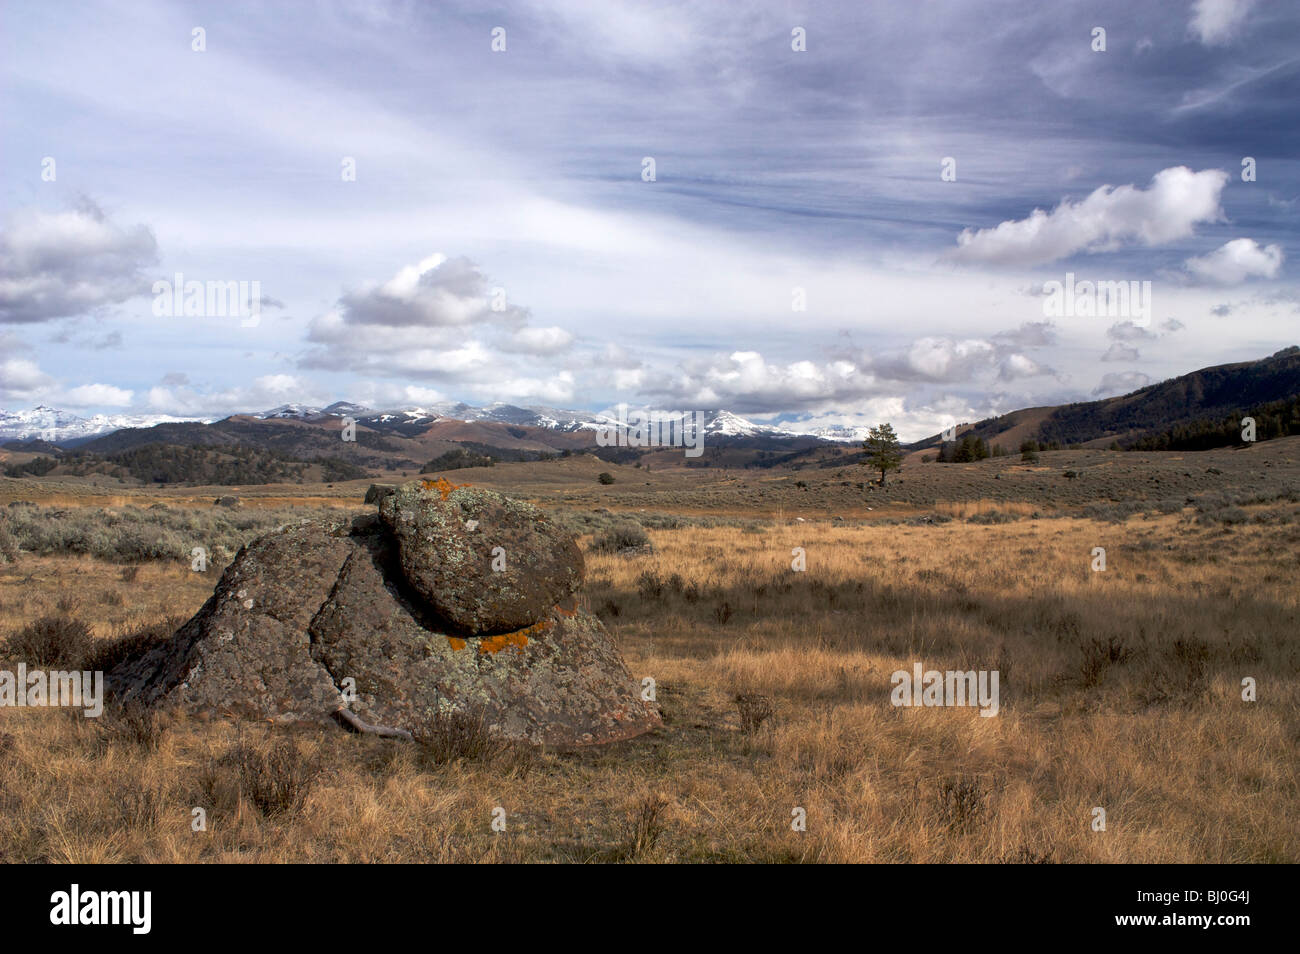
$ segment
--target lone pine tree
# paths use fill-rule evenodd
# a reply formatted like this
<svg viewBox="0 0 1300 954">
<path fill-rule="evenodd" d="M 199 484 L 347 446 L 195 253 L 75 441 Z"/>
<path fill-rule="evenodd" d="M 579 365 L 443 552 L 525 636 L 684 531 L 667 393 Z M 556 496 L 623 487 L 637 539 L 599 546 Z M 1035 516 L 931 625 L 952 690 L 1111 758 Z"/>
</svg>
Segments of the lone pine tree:
<svg viewBox="0 0 1300 954">
<path fill-rule="evenodd" d="M 866 454 L 865 462 L 873 470 L 880 470 L 880 486 L 885 486 L 887 471 L 900 468 L 902 460 L 902 454 L 899 442 L 891 424 L 885 423 L 869 430 L 869 436 L 862 446 Z"/>
</svg>

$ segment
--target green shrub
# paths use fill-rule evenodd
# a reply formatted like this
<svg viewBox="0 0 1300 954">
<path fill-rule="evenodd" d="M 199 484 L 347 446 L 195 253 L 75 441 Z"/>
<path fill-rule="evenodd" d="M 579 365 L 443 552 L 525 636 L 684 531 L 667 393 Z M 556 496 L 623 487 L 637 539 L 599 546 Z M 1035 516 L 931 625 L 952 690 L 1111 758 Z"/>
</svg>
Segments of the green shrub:
<svg viewBox="0 0 1300 954">
<path fill-rule="evenodd" d="M 1091 519 L 1121 522 L 1133 515 L 1143 510 L 1143 505 L 1135 501 L 1123 501 L 1121 502 L 1098 502 L 1086 505 L 1084 509 L 1084 515 Z"/>
<path fill-rule="evenodd" d="M 130 526 L 123 529 L 115 540 L 107 536 L 97 539 L 91 551 L 94 556 L 129 563 L 174 559 L 185 559 L 189 557 L 189 547 L 172 531 L 156 526 Z"/>
<path fill-rule="evenodd" d="M 0 516 L 0 564 L 11 562 L 17 559 L 19 554 L 19 544 L 17 539 L 10 530 L 6 522 Z"/>
<path fill-rule="evenodd" d="M 1239 507 L 1233 506 L 1226 507 L 1203 513 L 1198 515 L 1197 522 L 1204 525 L 1218 524 L 1223 525 L 1238 525 L 1248 523 L 1249 515 Z"/>
<path fill-rule="evenodd" d="M 314 517 L 338 520 L 346 515 L 333 509 L 307 510 L 296 508 L 242 511 L 219 508 L 202 511 L 165 508 L 56 508 L 28 505 L 9 509 L 0 520 L 0 527 L 25 551 L 40 555 L 67 554 L 88 555 L 114 562 L 131 563 L 166 560 L 189 562 L 192 547 L 204 546 L 215 561 L 222 554 L 232 554 L 245 543 L 275 527 Z"/>
<path fill-rule="evenodd" d="M 1001 511 L 993 510 L 973 515 L 966 519 L 968 523 L 980 525 L 989 525 L 1010 523 L 1020 519 L 1019 515 L 1010 514 Z"/>
<path fill-rule="evenodd" d="M 637 515 L 636 518 L 641 526 L 651 529 L 661 530 L 680 529 L 691 525 L 690 520 L 674 514 L 647 513 Z"/>
<path fill-rule="evenodd" d="M 629 548 L 638 548 L 650 546 L 650 538 L 641 525 L 629 520 L 616 525 L 598 534 L 592 539 L 591 551 L 605 553 L 616 552 Z"/>
<path fill-rule="evenodd" d="M 1198 513 L 1207 513 L 1213 511 L 1222 509 L 1229 506 L 1231 502 L 1223 493 L 1211 493 L 1203 495 L 1197 497 L 1192 501 Z"/>
</svg>

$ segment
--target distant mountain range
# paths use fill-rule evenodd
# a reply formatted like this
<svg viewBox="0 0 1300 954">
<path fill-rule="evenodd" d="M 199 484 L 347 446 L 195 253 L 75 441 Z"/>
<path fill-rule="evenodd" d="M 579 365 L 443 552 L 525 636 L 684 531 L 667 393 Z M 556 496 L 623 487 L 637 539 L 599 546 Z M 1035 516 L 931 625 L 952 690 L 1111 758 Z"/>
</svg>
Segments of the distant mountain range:
<svg viewBox="0 0 1300 954">
<path fill-rule="evenodd" d="M 601 413 L 499 403 L 479 407 L 457 402 L 445 402 L 419 407 L 379 410 L 341 400 L 324 408 L 290 403 L 264 411 L 222 419 L 290 420 L 317 423 L 349 417 L 371 430 L 414 436 L 436 421 L 483 422 L 544 429 L 565 433 L 592 433 L 605 426 L 618 426 L 616 418 Z M 217 418 L 189 418 L 166 415 L 98 415 L 84 417 L 42 405 L 27 411 L 8 412 L 0 409 L 0 442 L 42 440 L 68 447 L 78 446 L 92 439 L 125 429 L 148 429 L 160 424 L 185 423 L 212 424 Z M 784 427 L 755 423 L 725 410 L 705 411 L 705 435 L 725 437 L 756 437 L 766 435 L 777 437 L 807 436 L 822 437 L 820 433 L 807 434 Z M 840 436 L 825 435 L 824 439 L 853 440 L 853 434 L 847 430 Z"/>
<path fill-rule="evenodd" d="M 681 429 L 656 426 L 657 439 L 648 442 L 609 439 L 637 423 L 631 412 L 625 418 L 501 404 L 480 408 L 459 404 L 380 411 L 342 402 L 323 408 L 287 404 L 256 415 L 235 415 L 211 422 L 173 420 L 50 442 L 39 437 L 0 442 L 0 460 L 12 455 L 3 472 L 12 477 L 86 478 L 152 484 L 241 484 L 323 482 L 414 471 L 432 472 L 518 461 L 539 461 L 589 453 L 613 463 L 630 463 L 648 456 L 647 467 L 778 466 L 831 446 L 825 441 L 750 422 L 724 411 L 702 413 L 703 440 L 664 440 Z M 30 420 L 21 420 L 19 434 L 30 435 Z M 72 420 L 81 435 L 92 427 Z"/>
<path fill-rule="evenodd" d="M 594 432 L 603 428 L 620 426 L 616 415 L 536 406 L 524 407 L 502 403 L 478 407 L 456 402 L 444 402 L 422 407 L 380 411 L 341 401 L 324 408 L 287 404 L 253 416 L 263 419 L 271 418 L 315 421 L 328 417 L 350 417 L 365 426 L 382 430 L 412 430 L 445 419 L 467 422 L 490 422 L 517 426 L 541 428 L 567 433 Z M 724 410 L 704 411 L 704 432 L 709 435 L 736 437 L 750 437 L 762 435 L 791 436 L 808 436 L 783 427 L 756 423 Z"/>
<path fill-rule="evenodd" d="M 600 446 L 598 431 L 626 427 L 614 414 L 496 403 L 481 407 L 452 402 L 382 411 L 343 401 L 324 407 L 288 404 L 257 413 L 202 420 L 163 415 L 100 415 L 81 417 L 46 406 L 15 412 L 0 411 L 0 445 L 33 452 L 82 451 L 98 455 L 119 454 L 151 444 L 230 449 L 257 448 L 287 460 L 320 462 L 339 459 L 344 418 L 355 420 L 357 440 L 344 456 L 359 466 L 391 469 L 421 465 L 445 453 L 463 450 L 501 460 L 527 460 L 554 453 L 593 451 L 612 460 L 636 457 L 646 449 Z M 971 434 L 1014 453 L 1026 439 L 1057 446 L 1111 446 L 1138 450 L 1200 449 L 1237 442 L 1244 415 L 1257 418 L 1259 439 L 1300 433 L 1300 347 L 1290 347 L 1261 360 L 1209 367 L 1119 396 L 1091 402 L 1024 409 L 957 428 L 960 436 Z M 867 428 L 839 426 L 799 429 L 797 425 L 759 424 L 722 409 L 702 412 L 709 459 L 730 466 L 807 461 L 824 449 L 828 458 L 842 454 L 836 445 L 861 443 Z M 906 446 L 914 452 L 937 447 L 943 442 L 940 434 Z"/>
<path fill-rule="evenodd" d="M 97 414 L 89 417 L 83 417 L 43 405 L 31 409 L 10 412 L 0 408 L 0 442 L 15 440 L 48 440 L 53 443 L 63 443 L 97 436 L 125 428 L 151 427 L 161 423 L 197 420 L 192 418 L 159 414 L 145 415 L 116 414 L 112 415 Z"/>
</svg>

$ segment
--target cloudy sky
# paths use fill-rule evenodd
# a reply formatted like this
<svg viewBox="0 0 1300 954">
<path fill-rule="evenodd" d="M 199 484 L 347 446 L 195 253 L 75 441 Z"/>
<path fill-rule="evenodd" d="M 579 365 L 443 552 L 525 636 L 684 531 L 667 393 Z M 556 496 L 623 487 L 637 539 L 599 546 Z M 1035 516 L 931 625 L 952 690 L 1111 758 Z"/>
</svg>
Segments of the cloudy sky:
<svg viewBox="0 0 1300 954">
<path fill-rule="evenodd" d="M 598 409 L 620 402 L 676 410 L 725 408 L 755 419 L 858 424 L 891 420 L 906 439 L 1020 407 L 1111 395 L 1203 366 L 1261 357 L 1300 340 L 1296 221 L 1300 184 L 1300 10 L 1291 2 L 1015 2 L 669 3 L 557 0 L 508 3 L 9 3 L 0 9 L 0 406 L 12 410 L 42 403 L 75 411 L 211 415 L 347 399 L 379 408 L 455 400 Z M 1076 281 L 1151 281 L 1150 319 L 1048 314 L 1044 283 Z M 161 313 L 156 281 L 260 282 L 259 317 Z"/>
</svg>

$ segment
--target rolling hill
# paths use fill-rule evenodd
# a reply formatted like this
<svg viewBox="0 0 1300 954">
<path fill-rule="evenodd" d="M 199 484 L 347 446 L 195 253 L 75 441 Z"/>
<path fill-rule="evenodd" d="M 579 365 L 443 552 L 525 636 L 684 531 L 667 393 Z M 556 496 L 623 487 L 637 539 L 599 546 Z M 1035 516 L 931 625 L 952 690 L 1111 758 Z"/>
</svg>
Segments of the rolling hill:
<svg viewBox="0 0 1300 954">
<path fill-rule="evenodd" d="M 1263 359 L 1205 368 L 1122 395 L 1096 401 L 1019 410 L 958 428 L 958 435 L 970 434 L 1014 453 L 1026 439 L 1059 447 L 1117 445 L 1122 449 L 1147 450 L 1201 450 L 1240 442 L 1241 420 L 1248 416 L 1256 418 L 1258 441 L 1300 433 L 1300 347 L 1292 346 Z M 940 434 L 910 445 L 912 451 L 937 448 L 943 443 Z"/>
</svg>

